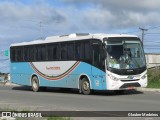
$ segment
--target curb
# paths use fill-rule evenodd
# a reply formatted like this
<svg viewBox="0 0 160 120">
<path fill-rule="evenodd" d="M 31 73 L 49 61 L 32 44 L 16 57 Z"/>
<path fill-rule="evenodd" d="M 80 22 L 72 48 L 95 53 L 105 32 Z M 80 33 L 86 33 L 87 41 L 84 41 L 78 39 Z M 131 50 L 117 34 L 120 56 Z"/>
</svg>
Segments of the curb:
<svg viewBox="0 0 160 120">
<path fill-rule="evenodd" d="M 160 92 L 160 89 L 156 88 L 158 89 L 154 88 L 137 88 L 135 89 L 141 91 L 154 92 Z"/>
<path fill-rule="evenodd" d="M 9 82 L 5 83 L 4 82 L 0 82 L 0 85 L 7 86 L 20 86 L 20 85 Z"/>
<path fill-rule="evenodd" d="M 144 91 L 149 92 L 160 92 L 160 89 L 156 88 L 134 88 L 139 91 L 143 91 L 146 92 Z M 3 83 L 4 86 L 20 86 L 20 85 L 9 82 L 5 83 L 6 84 Z M 0 82 L 0 84 L 1 84 L 1 83 Z"/>
<path fill-rule="evenodd" d="M 20 86 L 20 85 L 8 82 L 3 85 L 7 86 Z"/>
</svg>

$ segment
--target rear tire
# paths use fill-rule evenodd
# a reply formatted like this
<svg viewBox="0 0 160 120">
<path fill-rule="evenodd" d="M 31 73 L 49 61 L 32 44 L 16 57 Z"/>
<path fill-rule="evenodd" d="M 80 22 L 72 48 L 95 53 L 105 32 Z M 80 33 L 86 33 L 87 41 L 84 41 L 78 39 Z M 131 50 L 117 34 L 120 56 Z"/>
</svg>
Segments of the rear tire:
<svg viewBox="0 0 160 120">
<path fill-rule="evenodd" d="M 90 84 L 88 79 L 87 78 L 83 78 L 81 82 L 81 90 L 84 95 L 87 95 L 91 94 Z"/>
<path fill-rule="evenodd" d="M 38 92 L 39 90 L 39 81 L 37 77 L 35 75 L 32 79 L 32 88 L 33 92 Z"/>
</svg>

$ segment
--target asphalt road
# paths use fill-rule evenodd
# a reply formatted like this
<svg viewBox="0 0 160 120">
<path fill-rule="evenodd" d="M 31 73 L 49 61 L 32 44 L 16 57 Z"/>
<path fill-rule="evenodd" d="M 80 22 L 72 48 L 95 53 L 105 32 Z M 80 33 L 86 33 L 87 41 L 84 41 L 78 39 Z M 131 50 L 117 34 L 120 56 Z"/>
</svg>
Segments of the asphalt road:
<svg viewBox="0 0 160 120">
<path fill-rule="evenodd" d="M 87 111 L 160 111 L 160 92 L 150 92 L 130 91 L 126 92 L 123 94 L 116 94 L 112 92 L 100 92 L 96 91 L 94 94 L 90 95 L 83 95 L 78 93 L 78 91 L 73 90 L 68 92 L 57 90 L 59 89 L 52 89 L 50 88 L 45 91 L 36 92 L 32 92 L 30 88 L 31 87 L 17 86 L 13 87 L 0 85 L 0 108 L 6 109 L 25 110 L 41 110 L 62 111 L 60 110 L 67 111 L 80 111 L 78 110 Z"/>
</svg>

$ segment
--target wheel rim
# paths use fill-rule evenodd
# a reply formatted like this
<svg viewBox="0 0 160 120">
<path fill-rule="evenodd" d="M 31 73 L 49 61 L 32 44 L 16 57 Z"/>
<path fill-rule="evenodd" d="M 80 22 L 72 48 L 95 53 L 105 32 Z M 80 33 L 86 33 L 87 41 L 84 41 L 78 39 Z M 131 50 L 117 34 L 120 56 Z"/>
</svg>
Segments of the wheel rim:
<svg viewBox="0 0 160 120">
<path fill-rule="evenodd" d="M 86 81 L 84 81 L 83 84 L 83 88 L 86 92 L 89 88 L 89 83 Z"/>
<path fill-rule="evenodd" d="M 36 89 L 38 88 L 37 82 L 34 80 L 33 81 L 33 88 Z"/>
</svg>

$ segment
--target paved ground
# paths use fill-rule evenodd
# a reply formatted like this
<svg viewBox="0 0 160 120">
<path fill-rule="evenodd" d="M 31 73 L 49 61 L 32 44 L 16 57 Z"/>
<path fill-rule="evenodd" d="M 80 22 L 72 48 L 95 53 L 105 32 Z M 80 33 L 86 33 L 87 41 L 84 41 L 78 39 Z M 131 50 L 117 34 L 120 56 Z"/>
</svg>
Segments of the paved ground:
<svg viewBox="0 0 160 120">
<path fill-rule="evenodd" d="M 69 92 L 61 91 L 57 89 L 49 89 L 46 91 L 36 92 L 32 92 L 30 88 L 31 87 L 26 87 L 16 86 L 14 87 L 10 86 L 6 86 L 0 85 L 0 107 L 2 108 L 13 107 L 17 109 L 21 109 L 42 110 L 95 110 L 100 111 L 98 110 L 113 111 L 122 111 L 120 110 L 127 111 L 148 110 L 155 111 L 160 110 L 160 92 L 147 92 L 133 91 L 129 91 L 124 94 L 119 94 L 119 95 L 112 92 L 96 92 L 92 95 L 88 95 L 88 96 L 80 94 L 78 94 L 78 91 L 73 91 Z"/>
<path fill-rule="evenodd" d="M 70 92 L 61 91 L 58 89 L 52 89 L 50 88 L 45 91 L 38 92 L 36 93 L 31 91 L 30 87 L 16 86 L 8 86 L 0 85 L 0 108 L 3 109 L 24 110 L 28 111 L 29 110 L 60 111 L 160 111 L 160 92 L 152 92 L 130 91 L 126 92 L 123 94 L 116 94 L 112 92 L 100 92 L 96 91 L 93 95 L 86 95 L 78 94 L 78 91 L 73 90 Z M 151 120 L 153 119 L 149 119 L 147 120 Z"/>
</svg>

